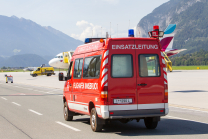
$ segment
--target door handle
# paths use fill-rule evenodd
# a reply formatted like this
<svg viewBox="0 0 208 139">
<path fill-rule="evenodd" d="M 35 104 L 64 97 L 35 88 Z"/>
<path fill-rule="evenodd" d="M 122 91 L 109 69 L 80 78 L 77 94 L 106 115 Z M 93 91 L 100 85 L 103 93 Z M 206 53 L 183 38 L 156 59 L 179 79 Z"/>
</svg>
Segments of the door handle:
<svg viewBox="0 0 208 139">
<path fill-rule="evenodd" d="M 138 86 L 146 86 L 148 84 L 143 83 L 142 84 L 138 84 Z"/>
<path fill-rule="evenodd" d="M 72 84 L 69 84 L 69 86 L 72 86 Z"/>
</svg>

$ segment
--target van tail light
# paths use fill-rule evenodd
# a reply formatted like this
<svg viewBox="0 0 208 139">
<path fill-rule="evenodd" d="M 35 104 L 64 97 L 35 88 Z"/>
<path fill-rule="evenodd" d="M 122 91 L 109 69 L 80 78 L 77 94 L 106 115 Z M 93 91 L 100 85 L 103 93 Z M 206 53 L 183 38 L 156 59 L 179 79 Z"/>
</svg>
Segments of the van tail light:
<svg viewBox="0 0 208 139">
<path fill-rule="evenodd" d="M 104 86 L 102 89 L 101 94 L 101 99 L 102 101 L 107 102 L 108 98 L 108 86 Z"/>
<path fill-rule="evenodd" d="M 164 103 L 168 103 L 168 85 L 166 83 L 164 86 L 164 94 L 165 92 L 164 97 Z"/>
<path fill-rule="evenodd" d="M 103 98 L 103 99 L 108 97 L 108 91 L 101 91 L 101 98 Z"/>
</svg>

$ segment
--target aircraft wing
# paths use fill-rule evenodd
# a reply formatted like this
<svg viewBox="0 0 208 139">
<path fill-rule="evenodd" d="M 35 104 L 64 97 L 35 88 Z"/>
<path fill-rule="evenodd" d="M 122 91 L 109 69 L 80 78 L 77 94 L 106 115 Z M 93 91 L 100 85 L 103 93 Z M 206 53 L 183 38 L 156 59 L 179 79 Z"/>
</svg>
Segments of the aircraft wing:
<svg viewBox="0 0 208 139">
<path fill-rule="evenodd" d="M 188 49 L 173 49 L 171 50 L 166 50 L 165 52 L 168 57 L 179 53 Z"/>
</svg>

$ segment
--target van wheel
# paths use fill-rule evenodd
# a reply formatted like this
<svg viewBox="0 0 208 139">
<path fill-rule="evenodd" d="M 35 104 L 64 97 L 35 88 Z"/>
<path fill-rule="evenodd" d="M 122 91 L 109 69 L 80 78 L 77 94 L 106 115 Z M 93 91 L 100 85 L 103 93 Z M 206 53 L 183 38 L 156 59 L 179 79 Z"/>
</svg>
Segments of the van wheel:
<svg viewBox="0 0 208 139">
<path fill-rule="evenodd" d="M 67 102 L 65 102 L 64 105 L 64 110 L 63 108 L 64 115 L 64 119 L 67 121 L 72 121 L 73 120 L 73 116 L 69 116 L 70 112 L 70 110 L 68 108 Z"/>
<path fill-rule="evenodd" d="M 151 117 L 147 117 L 149 118 L 145 118 L 144 121 L 145 125 L 147 129 L 155 129 L 157 127 L 158 123 L 158 121 L 153 121 L 153 118 Z"/>
<path fill-rule="evenodd" d="M 90 121 L 91 127 L 94 132 L 98 132 L 103 130 L 102 129 L 103 125 L 102 124 L 98 124 L 99 117 L 97 115 L 96 109 L 94 108 L 91 109 L 90 117 Z"/>
</svg>

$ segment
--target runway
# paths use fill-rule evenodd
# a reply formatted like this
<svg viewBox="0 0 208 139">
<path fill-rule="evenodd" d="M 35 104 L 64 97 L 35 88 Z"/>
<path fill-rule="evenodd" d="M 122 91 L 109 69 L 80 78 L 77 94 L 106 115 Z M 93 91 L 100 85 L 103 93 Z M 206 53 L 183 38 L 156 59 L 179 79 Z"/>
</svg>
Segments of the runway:
<svg viewBox="0 0 208 139">
<path fill-rule="evenodd" d="M 63 117 L 63 105 L 62 98 L 64 82 L 59 82 L 57 76 L 45 77 L 47 76 L 40 76 L 35 78 L 28 75 L 30 73 L 8 73 L 14 76 L 14 83 L 5 83 L 4 73 L 0 73 L 0 138 L 3 139 L 31 139 L 43 139 L 48 138 L 52 139 L 61 138 L 98 138 L 103 139 L 110 138 L 125 138 L 129 137 L 134 138 L 201 138 L 208 138 L 208 86 L 207 88 L 208 71 L 176 71 L 168 74 L 169 90 L 169 95 L 170 113 L 166 116 L 161 118 L 157 128 L 154 130 L 150 130 L 146 129 L 143 120 L 137 123 L 135 120 L 125 124 L 123 124 L 118 121 L 114 121 L 110 124 L 105 125 L 102 132 L 98 133 L 92 132 L 89 122 L 89 116 L 75 116 L 73 122 L 66 122 Z"/>
</svg>

